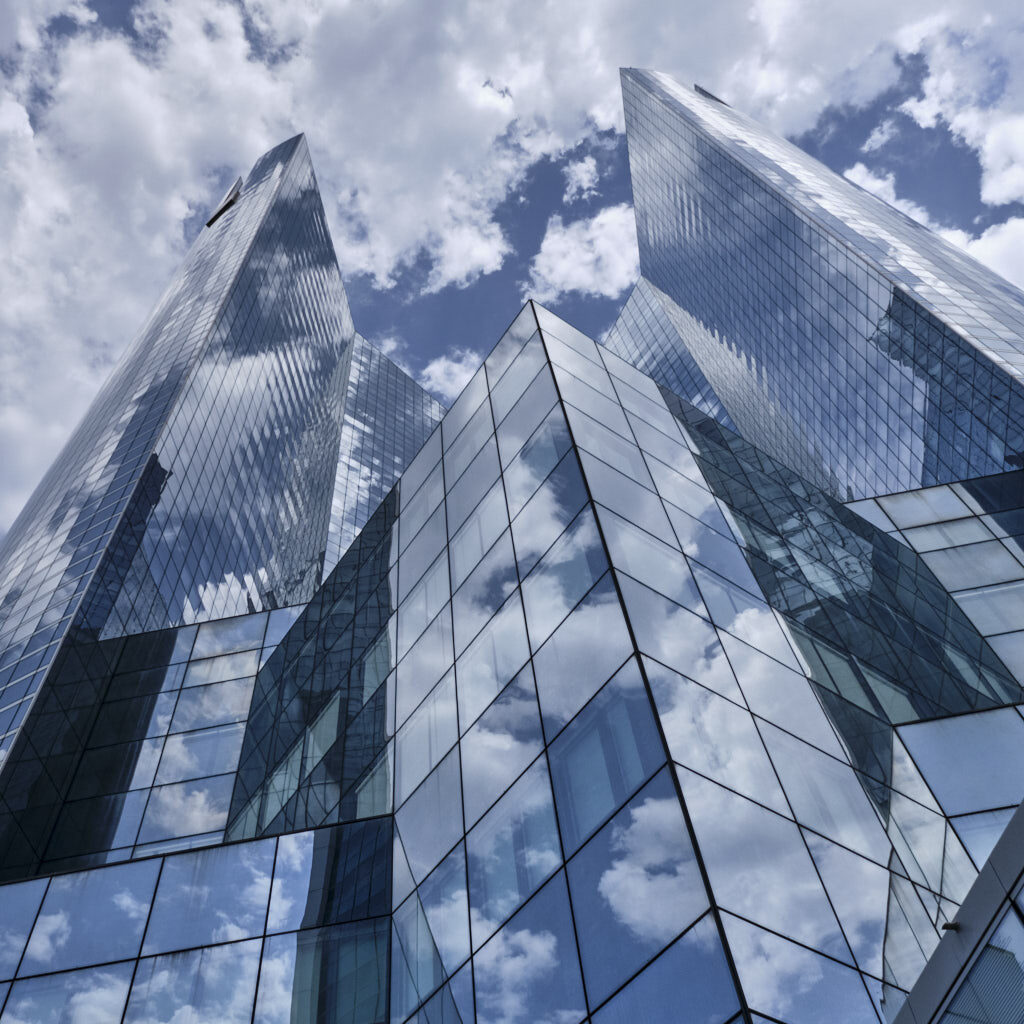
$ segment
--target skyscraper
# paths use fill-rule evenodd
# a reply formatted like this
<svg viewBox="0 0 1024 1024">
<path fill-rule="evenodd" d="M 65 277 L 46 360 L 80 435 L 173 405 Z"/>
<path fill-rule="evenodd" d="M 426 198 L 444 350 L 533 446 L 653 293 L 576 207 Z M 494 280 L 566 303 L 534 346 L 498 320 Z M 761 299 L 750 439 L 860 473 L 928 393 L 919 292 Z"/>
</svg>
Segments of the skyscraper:
<svg viewBox="0 0 1024 1024">
<path fill-rule="evenodd" d="M 446 413 L 353 329 L 302 138 L 272 150 L 217 208 L 157 311 L 11 533 L 7 577 L 14 707 L 0 789 L 0 1022 L 64 1020 L 306 1022 L 826 1022 L 933 1021 L 1015 1019 L 1021 972 L 1017 895 L 1024 791 L 1024 547 L 1019 544 L 1024 472 L 1015 467 L 1014 319 L 1018 295 L 713 99 L 647 72 L 623 76 L 643 274 L 603 347 L 529 301 Z M 33 576 L 38 550 L 59 556 Z"/>
</svg>

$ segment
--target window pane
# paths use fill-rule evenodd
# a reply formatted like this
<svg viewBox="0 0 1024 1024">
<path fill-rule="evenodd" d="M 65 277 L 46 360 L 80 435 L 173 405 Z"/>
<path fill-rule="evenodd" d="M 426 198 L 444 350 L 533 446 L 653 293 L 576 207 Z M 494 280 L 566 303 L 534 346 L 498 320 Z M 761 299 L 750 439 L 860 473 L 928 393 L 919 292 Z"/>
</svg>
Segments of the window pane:
<svg viewBox="0 0 1024 1024">
<path fill-rule="evenodd" d="M 256 935 L 262 932 L 267 908 L 274 852 L 274 840 L 257 841 L 166 858 L 143 949 L 144 955 Z"/>
<path fill-rule="evenodd" d="M 180 1021 L 216 1021 L 220 1024 L 247 1024 L 251 1017 L 260 955 L 260 940 L 253 940 L 140 960 L 125 1017 L 125 1024 L 176 1024 Z"/>
<path fill-rule="evenodd" d="M 27 939 L 36 917 L 47 883 L 44 878 L 0 887 L 0 979 L 8 979 L 14 976 Z"/>
<path fill-rule="evenodd" d="M 593 512 L 588 507 L 583 510 L 543 557 L 523 583 L 522 590 L 531 647 L 537 649 L 607 569 L 608 565 Z"/>
<path fill-rule="evenodd" d="M 473 722 L 513 677 L 528 659 L 529 651 L 521 602 L 517 591 L 506 603 L 460 657 L 456 667 L 460 721 L 463 727 Z"/>
<path fill-rule="evenodd" d="M 156 780 L 157 784 L 168 783 L 220 774 L 234 770 L 237 766 L 245 729 L 245 722 L 201 731 L 169 736 L 166 741 Z"/>
<path fill-rule="evenodd" d="M 512 530 L 521 577 L 525 576 L 540 557 L 560 535 L 587 502 L 587 493 L 575 455 L 569 451 L 513 521 Z"/>
<path fill-rule="evenodd" d="M 569 884 L 575 914 L 585 984 L 590 1005 L 597 1005 L 708 908 L 708 898 L 688 837 L 679 800 L 668 771 L 664 769 L 576 854 L 567 867 Z"/>
<path fill-rule="evenodd" d="M 56 877 L 52 879 L 19 970 L 20 975 L 60 970 L 137 956 L 159 866 L 159 861 L 150 861 Z M 103 928 L 96 927 L 98 920 L 103 922 Z"/>
<path fill-rule="evenodd" d="M 504 534 L 485 556 L 453 598 L 453 617 L 456 653 L 460 653 L 505 601 L 518 584 L 518 578 L 510 530 Z"/>
<path fill-rule="evenodd" d="M 187 689 L 180 695 L 171 724 L 171 732 L 182 732 L 222 724 L 244 721 L 247 717 L 255 679 L 251 677 Z"/>
<path fill-rule="evenodd" d="M 493 932 L 562 863 L 550 786 L 545 760 L 541 757 L 481 820 L 467 837 L 467 844 L 473 940 L 476 947 L 482 944 Z"/>
<path fill-rule="evenodd" d="M 283 836 L 279 839 L 267 926 L 268 931 L 283 931 L 331 924 L 389 913 L 391 904 L 388 889 L 388 867 L 393 830 L 386 819 L 372 819 L 313 831 Z"/>
<path fill-rule="evenodd" d="M 474 957 L 477 1024 L 498 1024 L 509 1020 L 509 1007 L 514 1007 L 520 1021 L 554 1020 L 567 1023 L 583 1020 L 586 1011 L 564 875 L 560 872 L 500 931 Z M 516 964 L 517 970 L 509 971 L 510 964 Z M 523 984 L 523 978 L 529 978 L 529 984 Z"/>
<path fill-rule="evenodd" d="M 467 826 L 471 826 L 542 749 L 543 742 L 531 668 L 527 665 L 467 732 L 461 742 L 464 802 Z"/>
<path fill-rule="evenodd" d="M 452 747 L 458 738 L 454 673 L 449 672 L 399 731 L 396 740 L 396 762 L 395 803 L 399 806 Z"/>
<path fill-rule="evenodd" d="M 130 962 L 18 981 L 13 984 L 2 1019 L 2 1024 L 61 1024 L 98 1021 L 119 1020 L 131 982 L 134 963 Z M 0 986 L 1 995 L 5 986 Z"/>
<path fill-rule="evenodd" d="M 407 854 L 413 876 L 418 884 L 454 845 L 463 832 L 460 781 L 459 751 L 456 747 L 395 813 L 395 823 Z"/>
<path fill-rule="evenodd" d="M 640 678 L 632 674 L 621 674 L 607 684 L 550 746 L 549 753 L 558 815 L 567 855 L 578 848 L 665 760 L 664 750 L 654 722 L 647 693 Z"/>
<path fill-rule="evenodd" d="M 622 665 L 633 649 L 611 576 L 609 572 L 561 624 L 534 657 L 537 686 L 546 734 L 549 741 Z"/>
<path fill-rule="evenodd" d="M 504 470 L 504 478 L 510 514 L 514 517 L 571 447 L 571 443 L 565 420 L 560 407 L 554 407 L 520 452 Z"/>
<path fill-rule="evenodd" d="M 787 803 L 752 718 L 747 710 L 672 671 L 647 660 L 648 675 L 671 756 L 679 763 L 784 814 L 788 813 Z"/>
<path fill-rule="evenodd" d="M 721 1024 L 739 1009 L 739 1002 L 717 930 L 709 915 L 691 929 L 593 1017 L 594 1024 L 636 1024 L 647 1021 L 670 1021 L 678 1012 L 681 992 L 685 992 L 687 1012 L 691 1019 L 702 1024 Z"/>
</svg>

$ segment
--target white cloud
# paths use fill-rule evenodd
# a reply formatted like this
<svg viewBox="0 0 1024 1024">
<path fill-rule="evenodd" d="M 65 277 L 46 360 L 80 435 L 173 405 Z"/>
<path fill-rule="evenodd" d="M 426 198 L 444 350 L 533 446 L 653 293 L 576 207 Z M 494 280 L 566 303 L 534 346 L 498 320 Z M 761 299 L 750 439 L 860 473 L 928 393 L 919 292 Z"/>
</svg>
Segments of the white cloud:
<svg viewBox="0 0 1024 1024">
<path fill-rule="evenodd" d="M 911 218 L 928 227 L 935 228 L 930 216 L 922 206 L 906 199 L 899 198 L 896 193 L 894 174 L 890 173 L 879 175 L 874 173 L 862 163 L 859 162 L 843 172 L 846 178 L 885 201 Z"/>
<path fill-rule="evenodd" d="M 970 255 L 995 271 L 1020 288 L 1024 288 L 1024 218 L 1014 217 L 988 228 L 977 237 L 963 230 L 946 227 L 936 222 L 925 208 L 896 194 L 894 174 L 888 173 L 879 175 L 871 171 L 861 162 L 843 172 L 846 177 L 966 251 Z"/>
<path fill-rule="evenodd" d="M 891 118 L 887 118 L 875 127 L 861 147 L 862 152 L 872 152 L 880 149 L 896 136 L 897 132 L 895 121 Z"/>
<path fill-rule="evenodd" d="M 596 160 L 593 156 L 587 156 L 580 160 L 567 163 L 563 170 L 566 185 L 563 197 L 563 202 L 570 203 L 578 199 L 585 199 L 597 195 L 597 184 L 599 180 L 599 173 Z"/>
<path fill-rule="evenodd" d="M 635 225 L 632 208 L 624 203 L 601 210 L 591 218 L 581 220 L 565 225 L 559 215 L 551 216 L 539 251 L 530 265 L 530 280 L 524 287 L 524 297 L 531 297 L 542 303 L 555 301 L 564 293 L 575 291 L 587 296 L 618 297 L 636 282 L 639 270 Z"/>
<path fill-rule="evenodd" d="M 481 355 L 473 350 L 462 348 L 453 348 L 444 354 L 429 361 L 419 375 L 418 380 L 423 387 L 437 395 L 444 402 L 450 404 L 459 395 L 478 367 L 481 361 Z"/>
<path fill-rule="evenodd" d="M 340 261 L 346 274 L 365 273 L 384 288 L 406 267 L 426 267 L 425 290 L 466 285 L 509 260 L 510 247 L 495 212 L 538 160 L 558 158 L 622 123 L 618 65 L 657 67 L 686 82 L 699 82 L 785 133 L 810 129 L 827 104 L 864 104 L 898 81 L 897 55 L 919 52 L 927 71 L 922 95 L 906 111 L 923 123 L 943 119 L 982 158 L 984 200 L 999 203 L 1024 194 L 1022 20 L 1014 3 L 997 0 L 983 17 L 965 0 L 910 0 L 899 7 L 867 0 L 856 11 L 836 0 L 808 16 L 807 0 L 730 0 L 703 7 L 653 0 L 640 18 L 626 0 L 593 0 L 582 19 L 576 5 L 521 2 L 354 5 L 336 0 L 239 0 L 142 0 L 131 10 L 139 40 L 99 26 L 84 0 L 16 0 L 0 5 L 0 222 L 5 228 L 0 261 L 0 530 L 10 523 L 182 258 L 187 224 L 208 209 L 231 178 L 268 147 L 299 129 L 307 132 Z M 613 294 L 624 272 L 597 255 L 593 232 L 582 240 L 595 246 L 577 274 L 542 252 L 550 287 Z M 62 13 L 73 30 L 49 36 L 45 26 Z"/>
</svg>

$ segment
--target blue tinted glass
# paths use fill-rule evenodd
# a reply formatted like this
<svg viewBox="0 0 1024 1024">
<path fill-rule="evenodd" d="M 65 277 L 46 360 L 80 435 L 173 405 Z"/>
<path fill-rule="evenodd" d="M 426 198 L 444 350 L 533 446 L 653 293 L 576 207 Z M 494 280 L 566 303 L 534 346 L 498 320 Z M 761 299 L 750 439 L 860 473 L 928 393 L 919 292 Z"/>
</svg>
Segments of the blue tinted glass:
<svg viewBox="0 0 1024 1024">
<path fill-rule="evenodd" d="M 590 1005 L 600 1005 L 616 988 L 708 908 L 707 896 L 686 830 L 682 810 L 668 771 L 664 769 L 576 854 L 567 867 L 586 989 Z"/>
<path fill-rule="evenodd" d="M 271 840 L 200 851 L 167 859 L 161 876 L 143 949 L 145 955 L 209 943 L 261 934 L 266 917 L 274 855 L 274 842 Z"/>
<path fill-rule="evenodd" d="M 477 1021 L 497 1022 L 510 1020 L 533 1021 L 552 1019 L 566 1022 L 583 1020 L 586 1010 L 564 876 L 560 872 L 474 956 Z"/>
<path fill-rule="evenodd" d="M 467 844 L 474 945 L 479 946 L 562 862 L 546 764 L 542 757 L 505 794 L 468 835 Z"/>
<path fill-rule="evenodd" d="M 46 879 L 40 879 L 0 888 L 0 978 L 13 978 L 46 888 Z"/>
<path fill-rule="evenodd" d="M 184 1020 L 207 1020 L 231 1024 L 245 1024 L 250 1020 L 255 992 L 261 944 L 258 939 L 140 960 L 125 1016 L 125 1024 L 174 1024 Z"/>
<path fill-rule="evenodd" d="M 64 969 L 135 956 L 138 952 L 159 868 L 159 861 L 149 861 L 57 877 L 52 880 L 34 927 L 19 973 L 23 975 Z M 97 922 L 103 922 L 103 928 L 97 928 Z"/>
<path fill-rule="evenodd" d="M 601 690 L 551 745 L 549 755 L 558 816 L 567 853 L 573 851 L 645 781 L 664 762 L 665 754 L 653 718 L 647 693 L 639 676 L 628 673 L 616 677 Z"/>
<path fill-rule="evenodd" d="M 724 1024 L 739 1008 L 738 999 L 717 931 L 711 918 L 707 915 L 593 1016 L 594 1024 L 636 1024 L 641 1021 L 668 1021 L 678 1016 L 681 1004 L 685 1007 L 686 1020 L 699 1024 Z"/>
<path fill-rule="evenodd" d="M 134 963 L 130 962 L 22 980 L 12 986 L 1 1021 L 5 1024 L 65 1024 L 80 1021 L 119 1021 L 131 981 Z"/>
</svg>

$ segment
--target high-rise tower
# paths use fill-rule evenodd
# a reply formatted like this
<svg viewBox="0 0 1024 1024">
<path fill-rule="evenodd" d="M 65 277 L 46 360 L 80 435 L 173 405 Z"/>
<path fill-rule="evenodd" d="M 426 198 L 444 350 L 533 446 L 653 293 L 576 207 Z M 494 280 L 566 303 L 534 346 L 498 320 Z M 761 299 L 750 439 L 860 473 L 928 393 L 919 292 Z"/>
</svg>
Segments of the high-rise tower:
<svg viewBox="0 0 1024 1024">
<path fill-rule="evenodd" d="M 644 71 L 623 75 L 643 274 L 603 347 L 529 301 L 446 413 L 351 327 L 315 189 L 301 140 L 274 149 L 217 210 L 151 323 L 20 520 L 8 556 L 12 686 L 26 681 L 0 784 L 0 1020 L 398 1024 L 699 1022 L 703 1024 L 1006 1024 L 1022 1017 L 1024 857 L 1024 470 L 1017 468 L 1016 291 L 708 96 Z M 52 550 L 88 566 L 79 591 L 63 590 L 65 562 L 31 573 L 48 529 L 69 523 Z M 167 384 L 156 368 L 181 364 Z"/>
</svg>

